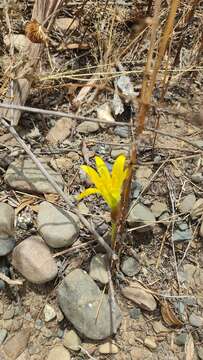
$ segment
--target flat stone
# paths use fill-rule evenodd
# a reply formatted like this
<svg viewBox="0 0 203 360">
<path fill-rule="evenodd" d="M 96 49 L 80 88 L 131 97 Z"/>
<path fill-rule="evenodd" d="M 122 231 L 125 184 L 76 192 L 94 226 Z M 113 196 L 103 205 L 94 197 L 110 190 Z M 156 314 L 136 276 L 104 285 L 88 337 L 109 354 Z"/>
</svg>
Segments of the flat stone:
<svg viewBox="0 0 203 360">
<path fill-rule="evenodd" d="M 71 246 L 77 238 L 79 234 L 79 220 L 77 216 L 70 211 L 66 211 L 48 202 L 44 201 L 39 206 L 39 210 L 37 220 L 38 230 L 41 235 L 48 245 L 54 248 L 58 248 Z"/>
<path fill-rule="evenodd" d="M 146 336 L 145 340 L 144 338 L 144 343 L 146 347 L 147 347 L 151 350 L 155 350 L 157 347 L 156 341 L 155 341 L 154 337 L 150 336 Z"/>
<path fill-rule="evenodd" d="M 119 148 L 115 147 L 117 148 L 112 149 L 111 154 L 112 159 L 116 159 L 119 155 L 125 155 L 127 157 L 129 152 L 127 147 Z"/>
<path fill-rule="evenodd" d="M 13 208 L 9 205 L 5 203 L 0 203 L 0 256 L 4 256 L 11 252 L 13 249 L 15 245 L 14 230 L 14 223 L 15 213 Z"/>
<path fill-rule="evenodd" d="M 188 334 L 185 332 L 183 333 L 182 333 L 176 336 L 175 339 L 175 343 L 180 346 L 184 346 L 186 342 Z"/>
<path fill-rule="evenodd" d="M 203 198 L 201 198 L 197 200 L 193 206 L 190 213 L 192 220 L 194 220 L 201 216 L 202 216 L 203 212 Z"/>
<path fill-rule="evenodd" d="M 162 202 L 157 201 L 155 200 L 151 207 L 151 210 L 155 217 L 158 218 L 165 212 L 168 210 L 167 204 Z"/>
<path fill-rule="evenodd" d="M 3 319 L 6 320 L 12 319 L 13 318 L 15 314 L 15 310 L 13 306 L 9 306 L 11 307 L 8 307 L 5 311 L 3 315 Z"/>
<path fill-rule="evenodd" d="M 201 172 L 196 172 L 198 173 L 194 173 L 191 177 L 192 182 L 197 183 L 198 184 L 203 182 L 203 176 Z"/>
<path fill-rule="evenodd" d="M 139 273 L 141 268 L 141 267 L 139 263 L 135 258 L 131 257 L 127 257 L 122 261 L 121 268 L 122 272 L 126 275 L 131 277 Z"/>
<path fill-rule="evenodd" d="M 101 120 L 101 121 L 105 121 L 106 124 L 102 123 L 104 122 L 100 123 L 100 125 L 103 129 L 104 128 L 108 127 L 108 123 L 115 122 L 115 120 L 111 113 L 111 108 L 108 102 L 103 104 L 97 108 L 97 118 Z"/>
<path fill-rule="evenodd" d="M 122 138 L 128 138 L 129 136 L 129 127 L 127 126 L 116 126 L 114 130 L 114 134 L 120 136 Z"/>
<path fill-rule="evenodd" d="M 80 333 L 88 338 L 95 340 L 101 340 L 113 334 L 111 314 L 111 306 L 107 295 L 103 295 L 99 288 L 90 276 L 86 272 L 79 269 L 76 269 L 66 276 L 58 288 L 58 298 L 59 304 L 66 317 Z M 116 332 L 121 322 L 121 315 L 120 310 L 116 304 L 113 315 L 113 321 Z"/>
<path fill-rule="evenodd" d="M 119 352 L 117 351 L 119 351 L 117 346 L 114 344 L 110 342 L 107 342 L 98 346 L 100 347 L 98 349 L 100 354 L 115 354 Z"/>
<path fill-rule="evenodd" d="M 188 241 L 191 240 L 192 236 L 192 232 L 191 228 L 189 228 L 187 223 L 182 223 L 183 226 L 182 227 L 183 230 L 181 230 L 180 225 L 182 224 L 179 224 L 179 228 L 175 229 L 173 233 L 172 238 L 174 242 L 184 241 Z"/>
<path fill-rule="evenodd" d="M 129 227 L 141 227 L 136 230 L 140 232 L 145 232 L 153 229 L 154 226 L 156 221 L 154 214 L 145 206 L 141 204 L 137 204 L 136 202 L 133 202 L 131 207 L 129 213 L 127 220 Z"/>
<path fill-rule="evenodd" d="M 141 184 L 143 188 L 147 185 L 148 185 L 150 177 L 151 177 L 152 173 L 152 169 L 150 167 L 144 166 L 139 166 L 139 167 L 136 171 L 136 180 Z"/>
<path fill-rule="evenodd" d="M 83 122 L 77 126 L 76 130 L 80 133 L 84 134 L 93 133 L 97 131 L 98 131 L 99 127 L 99 124 L 95 122 L 85 121 Z"/>
<path fill-rule="evenodd" d="M 49 182 L 46 178 L 37 167 L 33 161 L 29 159 L 23 160 L 17 160 L 11 163 L 7 171 L 5 176 L 5 180 L 11 188 L 26 192 L 31 192 L 40 194 L 49 193 L 57 193 L 56 191 Z M 63 181 L 62 177 L 55 172 L 41 159 L 39 159 L 44 167 L 56 183 L 63 189 Z"/>
<path fill-rule="evenodd" d="M 44 308 L 44 318 L 45 322 L 48 322 L 54 319 L 55 319 L 56 315 L 56 313 L 54 309 L 51 305 L 47 304 L 46 304 Z"/>
<path fill-rule="evenodd" d="M 71 330 L 64 334 L 63 345 L 67 348 L 74 351 L 79 351 L 81 346 L 81 341 L 79 337 L 75 331 Z"/>
<path fill-rule="evenodd" d="M 189 213 L 193 207 L 195 203 L 196 199 L 195 195 L 196 194 L 193 193 L 189 194 L 182 199 L 179 206 L 179 210 L 183 213 Z"/>
<path fill-rule="evenodd" d="M 4 38 L 4 42 L 7 47 L 9 47 L 11 43 L 11 39 L 13 43 L 15 48 L 16 49 L 20 52 L 27 52 L 29 49 L 30 44 L 31 44 L 29 40 L 25 35 L 21 34 L 12 34 L 10 39 L 10 35 L 6 35 Z"/>
<path fill-rule="evenodd" d="M 12 263 L 15 269 L 21 273 L 28 281 L 38 284 L 42 284 L 52 280 L 56 277 L 58 269 L 56 263 L 51 254 L 50 250 L 41 237 L 37 236 L 31 236 L 23 241 L 18 245 L 15 248 L 12 255 Z"/>
<path fill-rule="evenodd" d="M 151 312 L 155 310 L 157 306 L 156 302 L 153 296 L 145 290 L 143 289 L 145 288 L 136 287 L 132 287 L 129 286 L 122 288 L 121 293 L 122 291 L 123 296 L 132 301 L 138 306 L 143 309 Z"/>
<path fill-rule="evenodd" d="M 9 359 L 15 359 L 24 352 L 27 346 L 30 335 L 30 330 L 28 329 L 24 329 L 22 330 L 21 330 L 12 336 L 12 337 L 7 340 L 3 347 L 4 352 L 5 352 Z"/>
<path fill-rule="evenodd" d="M 56 346 L 50 350 L 50 351 L 48 355 L 47 360 L 71 360 L 71 357 L 69 351 L 62 346 L 60 345 L 58 345 Z"/>
<path fill-rule="evenodd" d="M 71 18 L 67 17 L 61 17 L 56 19 L 54 24 L 56 24 L 54 25 L 60 29 L 60 30 L 64 31 L 68 29 L 71 30 L 75 30 L 79 25 L 79 21 L 76 19 Z"/>
<path fill-rule="evenodd" d="M 192 326 L 197 327 L 203 327 L 203 317 L 194 313 L 192 313 L 189 317 L 189 321 Z"/>
<path fill-rule="evenodd" d="M 105 254 L 98 254 L 94 256 L 93 257 L 91 260 L 89 274 L 91 277 L 93 279 L 103 284 L 107 284 L 109 280 L 108 277 L 108 275 L 106 263 L 106 258 Z"/>
<path fill-rule="evenodd" d="M 6 329 L 0 329 L 0 345 L 2 345 L 7 336 L 8 332 Z"/>
<path fill-rule="evenodd" d="M 51 143 L 51 144 L 55 144 L 63 142 L 71 133 L 71 130 L 75 123 L 74 122 L 72 119 L 65 117 L 63 117 L 58 120 L 57 120 L 55 124 L 49 131 L 46 137 L 47 141 Z"/>
</svg>

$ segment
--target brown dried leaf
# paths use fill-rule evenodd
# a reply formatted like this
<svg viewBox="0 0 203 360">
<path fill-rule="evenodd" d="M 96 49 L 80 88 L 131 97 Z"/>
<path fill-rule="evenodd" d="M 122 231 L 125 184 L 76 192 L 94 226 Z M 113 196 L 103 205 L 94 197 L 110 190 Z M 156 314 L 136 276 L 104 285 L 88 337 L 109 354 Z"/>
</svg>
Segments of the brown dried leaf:
<svg viewBox="0 0 203 360">
<path fill-rule="evenodd" d="M 44 194 L 44 196 L 46 200 L 47 201 L 53 203 L 57 203 L 59 199 L 59 195 L 58 194 L 54 194 L 50 193 L 52 194 Z"/>
<path fill-rule="evenodd" d="M 187 336 L 186 342 L 185 345 L 185 350 L 184 348 L 185 354 L 185 360 L 193 360 L 194 358 L 194 343 L 192 335 L 189 333 Z"/>
<path fill-rule="evenodd" d="M 35 201 L 37 200 L 33 197 L 27 197 L 23 199 L 15 210 L 15 215 L 17 216 L 23 209 L 32 204 L 33 204 L 34 200 Z"/>
<path fill-rule="evenodd" d="M 178 318 L 174 312 L 170 304 L 165 300 L 161 302 L 161 313 L 164 321 L 168 326 L 181 327 L 184 325 Z"/>
</svg>

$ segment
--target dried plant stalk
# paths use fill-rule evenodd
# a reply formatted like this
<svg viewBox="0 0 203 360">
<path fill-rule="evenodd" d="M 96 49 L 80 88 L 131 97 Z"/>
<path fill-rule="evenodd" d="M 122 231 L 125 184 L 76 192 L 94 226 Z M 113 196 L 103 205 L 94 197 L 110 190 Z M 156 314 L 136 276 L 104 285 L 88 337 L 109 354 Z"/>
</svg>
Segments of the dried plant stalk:
<svg viewBox="0 0 203 360">
<path fill-rule="evenodd" d="M 21 65 L 15 70 L 14 77 L 10 82 L 6 96 L 6 100 L 11 104 L 24 105 L 26 101 L 29 94 L 33 79 L 33 77 L 42 54 L 44 48 L 44 44 L 36 44 L 31 42 L 26 52 L 22 52 L 22 57 L 20 63 Z M 39 23 L 43 24 L 49 21 L 48 28 L 52 22 L 57 9 L 58 9 L 62 2 L 62 0 L 35 0 L 32 15 L 32 19 L 36 19 Z M 11 124 L 15 126 L 17 125 L 21 115 L 21 110 L 13 112 L 11 109 L 4 109 L 0 110 L 0 114 L 4 116 L 10 120 Z"/>
</svg>

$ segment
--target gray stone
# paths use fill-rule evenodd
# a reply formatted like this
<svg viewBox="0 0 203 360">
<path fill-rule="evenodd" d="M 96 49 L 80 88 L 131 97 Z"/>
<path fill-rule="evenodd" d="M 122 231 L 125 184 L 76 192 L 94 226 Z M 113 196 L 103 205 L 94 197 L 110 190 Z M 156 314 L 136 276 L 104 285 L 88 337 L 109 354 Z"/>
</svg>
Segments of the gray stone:
<svg viewBox="0 0 203 360">
<path fill-rule="evenodd" d="M 202 216 L 203 212 L 203 198 L 201 198 L 197 200 L 193 206 L 190 213 L 192 220 L 194 220 L 201 216 Z"/>
<path fill-rule="evenodd" d="M 64 334 L 63 345 L 67 348 L 74 351 L 80 351 L 81 341 L 79 337 L 75 331 L 71 330 Z"/>
<path fill-rule="evenodd" d="M 98 349 L 100 354 L 117 354 L 119 350 L 118 351 L 118 347 L 114 344 L 110 342 L 105 342 L 107 343 L 100 344 Z"/>
<path fill-rule="evenodd" d="M 189 321 L 192 326 L 197 327 L 203 327 L 203 317 L 201 317 L 201 316 L 194 313 L 192 313 L 189 317 Z"/>
<path fill-rule="evenodd" d="M 77 126 L 76 130 L 80 133 L 84 134 L 93 133 L 97 131 L 98 131 L 99 127 L 99 124 L 95 122 L 85 121 L 83 122 Z"/>
<path fill-rule="evenodd" d="M 56 317 L 56 313 L 54 309 L 51 305 L 47 304 L 46 304 L 44 308 L 44 314 L 45 322 L 48 322 L 52 320 Z"/>
<path fill-rule="evenodd" d="M 164 211 L 166 212 L 162 213 L 158 219 L 159 223 L 164 225 L 167 226 L 169 224 L 170 220 L 170 213 L 168 211 Z"/>
<path fill-rule="evenodd" d="M 173 241 L 176 242 L 183 241 L 187 241 L 191 240 L 192 236 L 192 232 L 191 228 L 189 228 L 187 223 L 183 223 L 178 225 L 179 228 L 174 230 L 174 232 L 172 236 Z"/>
<path fill-rule="evenodd" d="M 190 212 L 194 205 L 196 200 L 195 194 L 193 193 L 186 195 L 182 200 L 181 200 L 179 208 L 182 213 L 186 213 Z"/>
<path fill-rule="evenodd" d="M 128 138 L 129 136 L 129 127 L 127 126 L 116 126 L 114 130 L 114 134 L 120 136 L 122 138 Z"/>
<path fill-rule="evenodd" d="M 41 237 L 37 236 L 31 236 L 23 241 L 18 245 L 15 248 L 12 255 L 12 263 L 15 269 L 21 273 L 26 279 L 33 283 L 42 284 L 52 280 L 56 277 L 58 269 L 56 263 L 51 254 L 50 250 Z"/>
<path fill-rule="evenodd" d="M 11 252 L 13 249 L 15 245 L 14 230 L 14 209 L 9 205 L 5 203 L 0 203 L 0 256 L 4 256 Z"/>
<path fill-rule="evenodd" d="M 30 42 L 28 38 L 23 34 L 12 34 L 10 38 L 10 35 L 5 35 L 4 40 L 5 45 L 8 47 L 11 45 L 11 40 L 14 45 L 15 49 L 16 49 L 20 52 L 27 52 L 29 50 Z"/>
<path fill-rule="evenodd" d="M 112 115 L 111 110 L 111 108 L 108 102 L 106 102 L 97 108 L 97 118 L 101 120 L 100 127 L 105 128 L 107 128 L 109 126 L 108 123 L 115 122 L 115 120 Z M 105 123 L 102 122 L 105 121 Z"/>
<path fill-rule="evenodd" d="M 5 311 L 3 315 L 3 319 L 6 320 L 12 319 L 14 317 L 15 311 L 14 307 L 13 306 L 9 306 L 11 307 L 8 307 Z"/>
<path fill-rule="evenodd" d="M 165 212 L 168 210 L 167 204 L 162 202 L 156 201 L 155 200 L 151 207 L 151 210 L 155 217 L 158 218 Z"/>
<path fill-rule="evenodd" d="M 107 284 L 109 280 L 108 279 L 107 267 L 106 262 L 106 255 L 104 254 L 96 254 L 91 260 L 89 274 L 91 277 L 93 279 L 102 283 L 103 284 Z"/>
<path fill-rule="evenodd" d="M 137 199 L 137 198 L 141 192 L 142 188 L 142 185 L 136 180 L 133 184 L 133 193 L 132 195 L 133 199 Z"/>
<path fill-rule="evenodd" d="M 54 248 L 59 248 L 64 247 L 71 246 L 77 238 L 79 234 L 79 220 L 77 216 L 69 211 L 65 211 L 62 209 L 48 202 L 44 201 L 39 206 L 38 219 L 37 217 L 38 230 L 41 235 L 48 245 Z"/>
<path fill-rule="evenodd" d="M 135 258 L 131 257 L 127 257 L 122 261 L 121 268 L 122 272 L 126 275 L 131 277 L 139 273 L 141 268 L 139 263 Z"/>
<path fill-rule="evenodd" d="M 41 319 L 37 319 L 35 323 L 35 327 L 38 331 L 39 330 L 44 326 L 44 323 Z"/>
<path fill-rule="evenodd" d="M 194 174 L 191 176 L 192 183 L 193 182 L 198 184 L 203 182 L 203 177 L 202 173 L 198 172 Z"/>
<path fill-rule="evenodd" d="M 135 287 L 131 286 L 133 287 L 127 286 L 129 287 L 122 288 L 121 293 L 122 291 L 123 296 L 132 301 L 138 306 L 143 309 L 149 311 L 153 311 L 156 309 L 157 305 L 155 300 L 154 297 L 143 288 L 139 287 L 135 285 Z"/>
<path fill-rule="evenodd" d="M 55 347 L 51 349 L 48 355 L 47 360 L 69 360 L 71 359 L 69 351 L 62 346 L 60 345 L 56 345 Z"/>
<path fill-rule="evenodd" d="M 135 307 L 131 309 L 130 308 L 129 313 L 131 318 L 135 320 L 138 320 L 142 314 L 140 309 L 136 307 Z"/>
<path fill-rule="evenodd" d="M 150 167 L 144 166 L 139 166 L 139 167 L 136 171 L 136 180 L 138 180 L 140 184 L 141 184 L 143 188 L 149 184 L 149 180 L 152 174 L 152 169 Z"/>
<path fill-rule="evenodd" d="M 65 117 L 61 117 L 63 118 L 58 119 L 55 124 L 49 131 L 46 137 L 47 140 L 52 144 L 57 144 L 58 142 L 62 142 L 71 134 L 71 130 L 74 125 L 74 121 L 72 119 Z"/>
<path fill-rule="evenodd" d="M 185 345 L 188 334 L 185 332 L 186 333 L 182 333 L 176 336 L 175 339 L 175 343 L 180 346 L 181 346 Z"/>
<path fill-rule="evenodd" d="M 128 156 L 128 154 L 129 152 L 127 147 L 119 148 L 115 147 L 117 148 L 112 149 L 111 154 L 112 159 L 116 159 L 119 155 L 124 154 L 122 155 Z"/>
<path fill-rule="evenodd" d="M 112 327 L 111 310 L 111 306 L 107 295 L 103 295 L 99 288 L 89 275 L 85 272 L 79 269 L 76 269 L 66 276 L 58 288 L 58 298 L 59 304 L 66 317 L 81 334 L 91 339 L 100 340 L 112 335 L 113 331 Z M 120 310 L 116 304 L 113 315 L 113 323 L 116 332 L 121 322 L 121 315 Z"/>
<path fill-rule="evenodd" d="M 17 160 L 11 163 L 7 171 L 5 176 L 5 180 L 9 185 L 12 188 L 25 192 L 30 192 L 42 194 L 47 193 L 57 193 L 56 191 L 49 182 L 46 178 L 37 167 L 33 161 L 29 159 L 23 160 Z M 59 175 L 48 166 L 43 159 L 39 159 L 44 167 L 56 183 L 63 189 L 63 178 Z"/>
<path fill-rule="evenodd" d="M 0 329 L 0 345 L 2 345 L 7 336 L 8 333 L 6 329 Z"/>
<path fill-rule="evenodd" d="M 127 220 L 128 225 L 131 227 L 138 227 L 137 231 L 143 232 L 151 230 L 155 224 L 156 220 L 154 214 L 145 206 L 141 204 L 137 204 L 136 202 L 134 203 L 132 203 Z"/>
<path fill-rule="evenodd" d="M 19 355 L 23 353 L 27 346 L 30 335 L 30 330 L 28 329 L 24 329 L 19 331 L 6 341 L 6 342 L 3 347 L 4 352 L 5 352 L 8 357 L 8 359 L 16 359 Z"/>
</svg>

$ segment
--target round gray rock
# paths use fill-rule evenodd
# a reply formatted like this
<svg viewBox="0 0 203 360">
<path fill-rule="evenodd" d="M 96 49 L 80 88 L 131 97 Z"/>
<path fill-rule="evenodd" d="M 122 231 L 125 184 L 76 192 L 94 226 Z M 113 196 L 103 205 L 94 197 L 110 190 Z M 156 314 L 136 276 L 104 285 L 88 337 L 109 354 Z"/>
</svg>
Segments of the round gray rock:
<svg viewBox="0 0 203 360">
<path fill-rule="evenodd" d="M 58 298 L 59 304 L 66 317 L 80 333 L 88 338 L 95 340 L 101 340 L 113 334 L 112 321 L 116 332 L 121 322 L 121 313 L 119 308 L 116 304 L 113 314 L 113 320 L 112 318 L 111 305 L 107 295 L 103 295 L 99 288 L 88 274 L 80 269 L 76 269 L 66 276 L 58 288 Z"/>
<path fill-rule="evenodd" d="M 15 245 L 15 239 L 13 235 L 14 233 L 14 209 L 9 205 L 5 203 L 0 203 L 0 256 L 4 256 L 11 252 L 13 249 Z"/>
<path fill-rule="evenodd" d="M 145 206 L 141 204 L 137 204 L 136 202 L 132 204 L 127 220 L 129 226 L 132 227 L 138 227 L 137 231 L 143 232 L 151 230 L 155 224 L 156 220 L 154 214 Z"/>
<path fill-rule="evenodd" d="M 42 284 L 52 280 L 56 277 L 58 269 L 57 270 L 57 265 L 51 254 L 50 250 L 41 237 L 37 236 L 31 236 L 16 246 L 13 252 L 12 257 L 12 263 L 16 270 L 20 272 L 26 279 L 33 283 Z"/>
<path fill-rule="evenodd" d="M 64 247 L 71 246 L 77 238 L 79 234 L 79 220 L 77 216 L 69 211 L 64 211 L 64 210 L 49 203 L 45 201 L 39 205 L 38 219 L 37 217 L 38 230 L 41 235 L 48 245 L 54 248 L 59 248 Z"/>
<path fill-rule="evenodd" d="M 122 272 L 126 275 L 131 277 L 139 273 L 141 268 L 139 263 L 135 258 L 131 257 L 126 257 L 123 261 L 121 267 Z"/>
<path fill-rule="evenodd" d="M 108 275 L 106 263 L 106 259 L 105 261 L 106 255 L 104 254 L 96 254 L 92 259 L 90 265 L 90 269 L 89 274 L 93 279 L 102 283 L 103 284 L 107 284 L 109 280 L 108 279 Z"/>
</svg>

